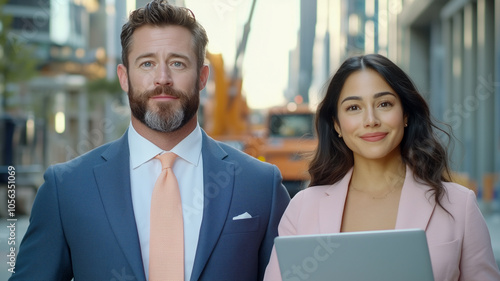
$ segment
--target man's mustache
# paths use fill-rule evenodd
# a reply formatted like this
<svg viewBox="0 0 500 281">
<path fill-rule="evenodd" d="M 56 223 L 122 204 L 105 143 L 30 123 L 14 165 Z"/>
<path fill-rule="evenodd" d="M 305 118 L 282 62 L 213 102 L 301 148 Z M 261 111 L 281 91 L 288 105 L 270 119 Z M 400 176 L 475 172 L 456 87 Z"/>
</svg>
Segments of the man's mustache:
<svg viewBox="0 0 500 281">
<path fill-rule="evenodd" d="M 143 97 L 147 98 L 148 99 L 154 96 L 162 95 L 162 94 L 170 96 L 177 98 L 180 98 L 187 95 L 182 91 L 176 90 L 171 87 L 172 86 L 163 85 L 162 86 L 158 86 L 154 89 L 149 91 L 144 92 Z"/>
</svg>

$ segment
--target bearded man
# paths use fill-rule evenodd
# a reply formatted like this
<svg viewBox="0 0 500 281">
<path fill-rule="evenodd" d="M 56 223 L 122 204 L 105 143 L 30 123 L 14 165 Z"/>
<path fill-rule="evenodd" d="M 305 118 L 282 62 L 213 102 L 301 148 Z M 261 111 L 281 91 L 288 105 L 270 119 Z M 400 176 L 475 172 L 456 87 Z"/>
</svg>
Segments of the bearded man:
<svg viewBox="0 0 500 281">
<path fill-rule="evenodd" d="M 199 126 L 197 116 L 200 89 L 204 89 L 210 70 L 204 63 L 205 49 L 208 41 L 206 33 L 189 9 L 173 6 L 162 0 L 155 0 L 132 12 L 121 33 L 122 63 L 116 68 L 122 89 L 128 93 L 131 111 L 130 126 L 123 136 L 71 161 L 49 167 L 44 176 L 45 182 L 39 189 L 32 211 L 29 227 L 21 245 L 14 275 L 8 280 L 166 280 L 262 280 L 277 231 L 277 226 L 290 198 L 281 181 L 281 175 L 276 166 L 261 162 L 229 146 L 211 139 Z M 163 155 L 173 155 L 173 164 L 165 164 Z M 166 195 L 158 190 L 174 190 L 174 195 Z"/>
</svg>

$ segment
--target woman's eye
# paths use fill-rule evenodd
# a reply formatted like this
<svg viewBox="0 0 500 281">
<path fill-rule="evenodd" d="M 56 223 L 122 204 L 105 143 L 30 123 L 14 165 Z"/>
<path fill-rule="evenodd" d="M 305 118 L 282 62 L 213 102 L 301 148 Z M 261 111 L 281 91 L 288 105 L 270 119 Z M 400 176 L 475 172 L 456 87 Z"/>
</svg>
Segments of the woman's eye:
<svg viewBox="0 0 500 281">
<path fill-rule="evenodd" d="M 354 111 L 359 109 L 360 108 L 356 105 L 352 105 L 347 107 L 347 111 Z"/>
<path fill-rule="evenodd" d="M 380 107 L 388 107 L 392 106 L 392 103 L 388 102 L 382 102 L 380 105 Z"/>
</svg>

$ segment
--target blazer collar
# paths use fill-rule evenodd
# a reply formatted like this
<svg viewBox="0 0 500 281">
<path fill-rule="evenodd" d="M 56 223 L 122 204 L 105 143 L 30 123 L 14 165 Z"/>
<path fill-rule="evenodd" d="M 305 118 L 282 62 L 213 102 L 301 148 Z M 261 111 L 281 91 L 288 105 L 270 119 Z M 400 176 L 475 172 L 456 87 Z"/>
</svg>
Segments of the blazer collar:
<svg viewBox="0 0 500 281">
<path fill-rule="evenodd" d="M 204 207 L 203 216 L 193 269 L 191 277 L 191 280 L 198 280 L 200 277 L 218 241 L 227 218 L 233 193 L 234 177 L 237 170 L 234 163 L 224 160 L 228 154 L 212 139 L 202 130 L 202 150 L 204 177 Z"/>
<path fill-rule="evenodd" d="M 347 197 L 348 188 L 350 180 L 352 175 L 353 169 L 351 168 L 342 179 L 325 190 L 325 197 L 322 198 L 319 203 L 319 212 L 318 217 L 323 217 L 327 214 L 332 214 L 327 216 L 329 220 L 320 220 L 320 224 L 319 226 L 321 233 L 336 233 L 340 232 L 345 204 Z"/>
<path fill-rule="evenodd" d="M 131 195 L 130 181 L 129 152 L 127 133 L 116 141 L 111 143 L 105 151 L 101 155 L 105 162 L 94 167 L 94 172 L 95 178 L 108 221 L 117 241 L 129 263 L 137 280 L 145 280 L 145 276 L 140 248 Z"/>
<path fill-rule="evenodd" d="M 407 165 L 405 179 L 402 190 L 398 211 L 395 228 L 400 229 L 417 228 L 426 230 L 428 223 L 436 205 L 434 198 L 429 191 L 430 187 L 415 180 L 412 170 Z M 319 210 L 318 218 L 326 217 L 326 220 L 320 220 L 319 228 L 321 233 L 336 233 L 340 232 L 343 214 L 348 191 L 349 183 L 351 179 L 353 170 L 351 169 L 346 174 L 343 179 L 327 188 L 325 191 L 325 196 L 320 199 L 318 212 Z"/>
<path fill-rule="evenodd" d="M 411 169 L 407 165 L 406 170 L 406 176 L 401 195 L 396 224 L 396 229 L 401 229 L 416 228 L 426 230 L 430 219 L 436 207 L 436 203 L 432 195 L 430 187 L 417 181 Z"/>
</svg>

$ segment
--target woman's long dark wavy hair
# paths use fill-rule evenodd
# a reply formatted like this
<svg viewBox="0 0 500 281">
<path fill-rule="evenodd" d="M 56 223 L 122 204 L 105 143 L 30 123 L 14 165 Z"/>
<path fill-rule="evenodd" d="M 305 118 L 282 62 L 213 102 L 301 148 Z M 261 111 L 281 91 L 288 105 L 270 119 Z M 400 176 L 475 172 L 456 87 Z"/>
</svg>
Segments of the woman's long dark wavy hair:
<svg viewBox="0 0 500 281">
<path fill-rule="evenodd" d="M 445 193 L 442 181 L 449 181 L 450 177 L 447 152 L 440 142 L 434 130 L 442 131 L 451 140 L 450 135 L 435 125 L 431 120 L 429 108 L 425 100 L 419 93 L 410 78 L 396 65 L 386 57 L 376 54 L 352 57 L 344 62 L 330 81 L 326 94 L 318 108 L 315 124 L 318 138 L 318 146 L 309 167 L 309 171 L 311 178 L 310 186 L 319 185 L 329 185 L 340 181 L 354 165 L 353 152 L 349 149 L 343 140 L 337 136 L 334 126 L 334 121 L 338 123 L 338 102 L 341 91 L 347 78 L 354 72 L 369 68 L 379 73 L 398 95 L 401 101 L 404 114 L 407 118 L 407 125 L 400 146 L 401 154 L 403 161 L 413 172 L 416 180 L 430 186 L 436 201 L 441 207 L 440 200 Z"/>
</svg>

